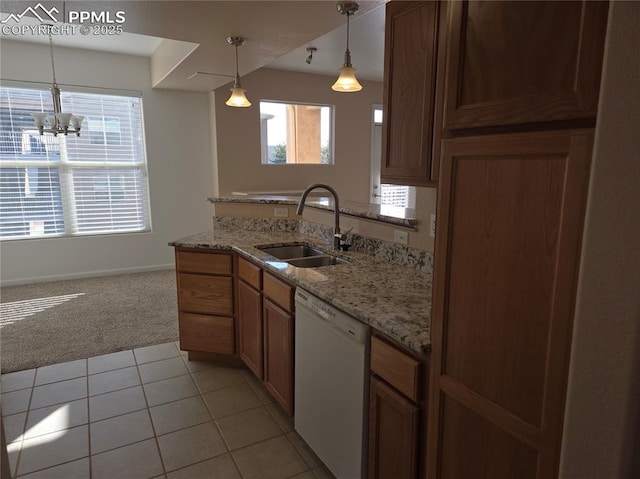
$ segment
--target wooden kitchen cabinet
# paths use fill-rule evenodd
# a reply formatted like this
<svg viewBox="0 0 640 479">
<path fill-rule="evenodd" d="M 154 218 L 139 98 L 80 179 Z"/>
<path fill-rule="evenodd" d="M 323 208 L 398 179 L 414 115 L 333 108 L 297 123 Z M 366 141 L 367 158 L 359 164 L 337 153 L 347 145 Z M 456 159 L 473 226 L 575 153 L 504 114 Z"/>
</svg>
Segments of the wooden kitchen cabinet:
<svg viewBox="0 0 640 479">
<path fill-rule="evenodd" d="M 381 182 L 386 183 L 419 186 L 434 186 L 437 180 L 437 172 L 433 164 L 435 87 L 436 83 L 436 54 L 438 33 L 439 1 L 393 1 L 386 4 L 384 87 L 384 110 L 381 173 Z"/>
<path fill-rule="evenodd" d="M 240 357 L 247 366 L 259 379 L 263 379 L 263 327 L 262 304 L 262 293 L 241 280 L 238 280 L 238 309 L 239 351 Z"/>
<path fill-rule="evenodd" d="M 233 255 L 226 253 L 190 250 L 177 247 L 175 252 L 176 264 L 180 346 L 182 350 L 231 355 L 235 352 L 234 304 L 233 277 Z"/>
<path fill-rule="evenodd" d="M 449 130 L 523 124 L 575 119 L 595 118 L 598 99 L 608 8 L 608 2 L 583 0 L 576 1 L 457 1 L 448 3 L 446 79 L 445 83 L 444 128 Z"/>
<path fill-rule="evenodd" d="M 238 258 L 238 305 L 239 353 L 242 360 L 256 376 L 264 382 L 266 388 L 289 415 L 293 416 L 294 395 L 293 391 L 294 377 L 294 300 L 294 287 L 288 283 L 277 278 L 244 258 Z"/>
<path fill-rule="evenodd" d="M 369 471 L 368 478 L 373 479 L 415 479 L 417 472 L 417 453 L 419 418 L 418 407 L 377 378 L 372 376 L 370 386 L 370 419 L 369 442 Z"/>
<path fill-rule="evenodd" d="M 421 362 L 392 345 L 376 336 L 371 336 L 371 360 L 369 428 L 369 460 L 368 475 L 369 479 L 416 479 L 423 468 L 420 467 L 420 444 L 424 441 L 425 429 L 419 421 L 426 416 L 420 412 L 427 406 L 423 403 L 421 384 L 425 379 Z"/>
<path fill-rule="evenodd" d="M 430 385 L 427 466 L 429 479 L 456 477 L 490 477 L 494 479 L 551 479 L 558 476 L 564 407 L 583 226 L 593 143 L 593 129 L 467 137 L 444 141 L 438 201 L 439 228 L 437 233 L 431 330 L 432 348 L 432 373 Z"/>
<path fill-rule="evenodd" d="M 266 387 L 289 415 L 293 416 L 294 396 L 294 347 L 294 318 L 291 313 L 282 309 L 269 300 L 264 299 L 264 381 Z"/>
</svg>

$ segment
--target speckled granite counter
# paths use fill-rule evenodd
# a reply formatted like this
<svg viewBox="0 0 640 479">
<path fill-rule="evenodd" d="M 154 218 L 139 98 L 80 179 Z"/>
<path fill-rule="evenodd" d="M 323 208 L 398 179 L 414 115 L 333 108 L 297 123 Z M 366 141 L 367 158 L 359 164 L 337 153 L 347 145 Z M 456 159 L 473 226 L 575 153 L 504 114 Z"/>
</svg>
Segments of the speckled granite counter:
<svg viewBox="0 0 640 479">
<path fill-rule="evenodd" d="M 414 209 L 400 207 L 389 205 L 382 205 L 349 201 L 340 201 L 340 213 L 351 216 L 368 219 L 399 226 L 416 229 L 418 222 Z M 240 203 L 286 205 L 298 205 L 299 196 L 270 195 L 239 195 L 228 197 L 211 197 L 206 199 L 212 203 Z M 329 197 L 309 197 L 304 206 L 330 211 L 334 211 L 333 199 Z"/>
<path fill-rule="evenodd" d="M 277 260 L 254 246 L 275 245 L 284 243 L 301 242 L 312 244 L 335 255 L 327 244 L 297 232 L 263 231 L 253 231 L 242 228 L 229 226 L 225 227 L 216 226 L 213 230 L 185 237 L 169 243 L 173 246 L 234 251 L 256 262 L 266 269 L 280 275 L 347 313 L 369 324 L 384 334 L 418 353 L 427 353 L 430 347 L 431 274 L 400 266 L 364 253 L 350 252 L 337 254 L 351 263 L 313 268 L 297 268 Z"/>
</svg>

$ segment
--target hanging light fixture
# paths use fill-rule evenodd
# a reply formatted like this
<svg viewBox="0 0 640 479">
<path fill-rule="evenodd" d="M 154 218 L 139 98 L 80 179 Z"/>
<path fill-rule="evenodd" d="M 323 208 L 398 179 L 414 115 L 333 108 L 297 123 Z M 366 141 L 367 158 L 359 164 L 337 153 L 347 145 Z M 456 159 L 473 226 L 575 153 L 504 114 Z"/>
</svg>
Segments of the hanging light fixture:
<svg viewBox="0 0 640 479">
<path fill-rule="evenodd" d="M 249 107 L 251 104 L 245 95 L 245 89 L 241 88 L 238 64 L 238 47 L 244 45 L 246 39 L 243 37 L 237 37 L 228 37 L 227 42 L 231 45 L 235 46 L 236 64 L 236 72 L 234 86 L 229 90 L 233 92 L 225 104 L 231 107 Z"/>
<path fill-rule="evenodd" d="M 340 13 L 347 16 L 347 42 L 344 65 L 340 70 L 339 76 L 335 83 L 333 84 L 332 89 L 338 92 L 356 92 L 362 90 L 362 88 L 355 75 L 355 70 L 351 63 L 351 53 L 349 49 L 349 17 L 357 12 L 359 8 L 358 3 L 354 2 L 337 3 L 337 8 Z"/>
<path fill-rule="evenodd" d="M 51 91 L 53 99 L 53 115 L 41 112 L 35 112 L 31 114 L 39 131 L 40 135 L 46 133 L 53 133 L 55 137 L 60 133 L 66 135 L 70 132 L 80 136 L 81 125 L 84 117 L 62 112 L 61 101 L 61 93 L 56 79 L 54 59 L 53 54 L 52 25 L 48 25 L 50 52 L 53 77 Z"/>
</svg>

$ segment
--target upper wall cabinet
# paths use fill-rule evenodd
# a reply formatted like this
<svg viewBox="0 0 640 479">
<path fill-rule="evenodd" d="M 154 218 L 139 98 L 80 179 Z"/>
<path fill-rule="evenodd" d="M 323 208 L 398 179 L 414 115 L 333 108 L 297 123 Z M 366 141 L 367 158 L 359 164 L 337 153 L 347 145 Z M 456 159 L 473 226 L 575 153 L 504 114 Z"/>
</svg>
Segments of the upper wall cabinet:
<svg viewBox="0 0 640 479">
<path fill-rule="evenodd" d="M 598 99 L 608 8 L 608 2 L 584 1 L 462 1 L 450 2 L 448 16 L 448 45 L 445 87 L 444 128 L 449 130 L 576 119 L 595 118 Z M 417 100 L 423 102 L 420 91 Z"/>
<path fill-rule="evenodd" d="M 434 104 L 436 76 L 436 53 L 438 29 L 438 1 L 393 1 L 386 4 L 384 94 L 385 114 L 383 132 L 381 172 L 382 182 L 418 186 L 433 186 L 436 178 L 432 170 L 434 122 Z"/>
</svg>

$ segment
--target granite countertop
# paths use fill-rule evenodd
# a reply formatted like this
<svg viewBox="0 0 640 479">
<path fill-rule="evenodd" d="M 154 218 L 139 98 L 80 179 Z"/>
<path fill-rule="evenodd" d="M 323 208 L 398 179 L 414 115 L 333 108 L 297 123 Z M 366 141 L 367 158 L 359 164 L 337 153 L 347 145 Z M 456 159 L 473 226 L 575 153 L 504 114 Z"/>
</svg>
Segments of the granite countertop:
<svg viewBox="0 0 640 479">
<path fill-rule="evenodd" d="M 392 339 L 423 355 L 430 350 L 431 275 L 377 259 L 373 256 L 358 252 L 336 253 L 328 244 L 323 244 L 311 237 L 295 232 L 274 232 L 254 231 L 231 227 L 218 228 L 186 237 L 171 242 L 170 246 L 234 251 L 259 264 L 265 269 L 285 278 L 345 312 L 370 325 Z M 294 242 L 308 243 L 348 260 L 349 264 L 311 268 L 298 268 L 277 260 L 254 246 L 275 245 Z"/>
<path fill-rule="evenodd" d="M 373 220 L 404 227 L 415 229 L 418 222 L 414 209 L 400 207 L 389 205 L 383 205 L 349 201 L 340 201 L 340 213 L 351 216 Z M 206 199 L 212 203 L 241 203 L 287 205 L 298 205 L 299 196 L 259 194 L 261 195 L 239 195 L 228 197 L 211 197 Z M 332 197 L 320 196 L 322 197 L 308 197 L 305 206 L 334 212 L 334 206 Z"/>
</svg>

